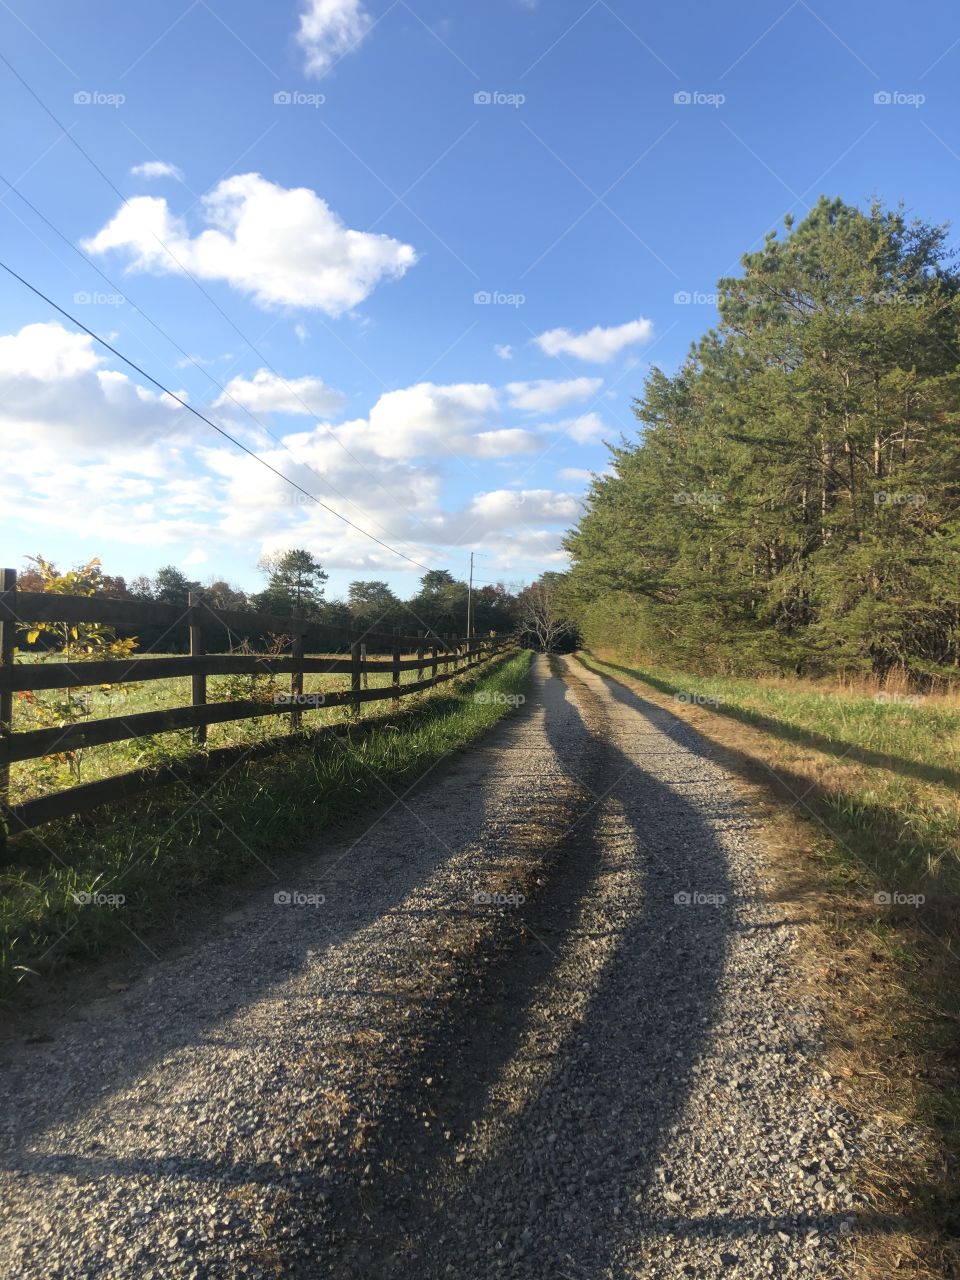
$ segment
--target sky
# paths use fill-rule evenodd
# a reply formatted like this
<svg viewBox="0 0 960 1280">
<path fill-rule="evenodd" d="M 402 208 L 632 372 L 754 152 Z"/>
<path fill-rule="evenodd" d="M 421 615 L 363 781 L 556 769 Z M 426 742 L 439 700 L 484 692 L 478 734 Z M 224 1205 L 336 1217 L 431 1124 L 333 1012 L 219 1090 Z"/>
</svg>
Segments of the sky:
<svg viewBox="0 0 960 1280">
<path fill-rule="evenodd" d="M 381 578 L 408 597 L 427 567 L 464 577 L 473 550 L 478 581 L 525 582 L 566 564 L 562 543 L 593 475 L 608 466 L 608 442 L 637 438 L 632 406 L 652 365 L 675 371 L 692 343 L 716 322 L 715 284 L 791 212 L 800 219 L 822 193 L 862 205 L 877 197 L 936 224 L 950 220 L 960 175 L 960 11 L 943 0 L 920 0 L 907 11 L 884 0 L 645 4 L 616 0 L 160 0 L 149 6 L 50 0 L 1 2 L 0 259 L 50 301 L 0 271 L 1 564 L 40 553 L 63 568 L 99 555 L 106 571 L 131 578 L 174 562 L 194 578 L 257 587 L 262 555 L 294 546 L 309 548 L 329 571 L 328 596 L 342 596 L 354 578 Z M 240 443 L 234 443 L 165 394 L 171 390 Z"/>
</svg>

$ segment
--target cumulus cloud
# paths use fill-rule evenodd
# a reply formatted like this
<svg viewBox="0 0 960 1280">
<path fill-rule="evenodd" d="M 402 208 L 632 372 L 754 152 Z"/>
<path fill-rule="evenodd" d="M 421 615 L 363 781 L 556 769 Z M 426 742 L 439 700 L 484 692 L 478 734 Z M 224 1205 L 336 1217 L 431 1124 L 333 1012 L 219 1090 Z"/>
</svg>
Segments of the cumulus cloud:
<svg viewBox="0 0 960 1280">
<path fill-rule="evenodd" d="M 576 518 L 580 510 L 580 502 L 576 495 L 544 489 L 498 489 L 474 496 L 468 514 L 478 519 L 481 529 L 488 530 L 508 527 L 514 524 L 565 523 Z"/>
<path fill-rule="evenodd" d="M 134 448 L 162 437 L 171 438 L 176 428 L 184 431 L 184 410 L 169 397 L 144 389 L 121 372 L 105 369 L 89 335 L 70 331 L 57 322 L 28 324 L 18 332 L 0 337 L 0 421 L 11 435 L 35 444 L 97 452 Z"/>
<path fill-rule="evenodd" d="M 321 77 L 341 58 L 358 47 L 372 27 L 373 21 L 359 0 L 308 0 L 301 13 L 297 40 L 304 52 L 307 72 Z"/>
<path fill-rule="evenodd" d="M 503 428 L 492 424 L 499 411 L 499 392 L 486 383 L 439 385 L 426 382 L 383 394 L 373 406 L 360 441 L 385 458 L 431 458 L 444 461 L 450 457 L 489 459 L 533 452 L 543 445 L 535 433 L 522 428 Z"/>
<path fill-rule="evenodd" d="M 176 273 L 183 268 L 202 279 L 224 281 L 262 305 L 314 308 L 335 316 L 361 303 L 383 279 L 398 278 L 417 260 L 414 248 L 388 236 L 349 229 L 321 197 L 309 188 L 285 188 L 251 172 L 222 180 L 202 201 L 206 227 L 192 236 L 183 219 L 172 213 L 165 198 L 141 196 L 130 199 L 96 235 L 82 242 L 85 251 L 98 254 L 113 250 L 126 253 L 130 270 L 158 273 Z"/>
<path fill-rule="evenodd" d="M 365 442 L 383 457 L 404 458 L 442 456 L 448 452 L 467 452 L 466 441 L 486 426 L 499 405 L 496 389 L 484 383 L 443 385 L 425 382 L 383 394 L 371 409 Z"/>
<path fill-rule="evenodd" d="M 183 181 L 184 175 L 181 169 L 174 164 L 163 161 L 156 160 L 142 163 L 131 168 L 129 173 L 134 176 L 140 176 L 150 179 L 168 177 Z"/>
<path fill-rule="evenodd" d="M 602 438 L 607 428 L 598 414 L 591 412 L 575 418 L 566 420 L 559 424 L 559 428 L 565 432 L 574 441 L 581 444 L 592 443 Z"/>
<path fill-rule="evenodd" d="M 570 355 L 585 361 L 600 363 L 607 363 L 629 346 L 649 341 L 653 334 L 653 322 L 647 319 L 641 318 L 624 324 L 605 328 L 598 325 L 583 333 L 576 334 L 565 328 L 552 329 L 537 336 L 534 341 L 544 353 L 551 356 Z"/>
<path fill-rule="evenodd" d="M 420 541 L 424 536 L 423 522 L 435 516 L 439 507 L 441 479 L 438 470 L 401 460 L 387 460 L 357 450 L 357 437 L 350 429 L 364 427 L 363 420 L 328 429 L 318 425 L 306 431 L 284 435 L 284 447 L 260 447 L 257 453 L 278 471 L 373 535 L 393 542 Z M 395 570 L 397 561 L 325 510 L 258 465 L 256 461 L 225 446 L 213 445 L 202 449 L 203 464 L 226 483 L 226 497 L 218 509 L 221 533 L 233 542 L 256 539 L 264 549 L 272 538 L 277 546 L 303 545 L 322 549 L 324 562 L 333 564 L 331 547 L 349 558 L 343 563 L 375 563 L 368 558 L 387 554 L 387 563 Z M 352 457 L 337 445 L 349 441 Z"/>
<path fill-rule="evenodd" d="M 54 555 L 94 518 L 100 551 L 107 560 L 132 544 L 144 549 L 148 569 L 154 556 L 186 564 L 197 547 L 205 548 L 214 569 L 239 551 L 253 565 L 260 550 L 295 545 L 309 546 L 332 570 L 382 577 L 405 564 L 200 425 L 179 406 L 109 367 L 88 336 L 51 321 L 0 337 L 0 431 L 10 443 L 6 470 L 0 474 L 0 504 L 14 513 L 25 550 L 46 543 Z M 367 415 L 335 425 L 301 416 L 302 429 L 284 434 L 283 445 L 261 441 L 256 449 L 264 461 L 367 531 L 427 563 L 444 564 L 461 545 L 478 545 L 515 575 L 558 562 L 560 533 L 578 515 L 577 499 L 570 493 L 489 485 L 490 460 L 531 453 L 544 445 L 544 433 L 502 423 L 502 392 L 484 383 L 420 384 L 381 395 Z M 263 370 L 229 384 L 252 408 L 285 410 L 283 380 Z M 450 477 L 463 474 L 451 454 L 476 468 L 472 496 L 451 500 L 446 493 Z M 312 411 L 320 395 L 337 395 L 318 379 L 295 379 Z"/>
<path fill-rule="evenodd" d="M 535 433 L 519 428 L 512 428 L 479 432 L 473 439 L 471 453 L 477 458 L 497 458 L 517 454 L 535 452 L 542 447 L 542 441 Z"/>
<path fill-rule="evenodd" d="M 329 387 L 319 378 L 309 376 L 287 380 L 266 369 L 260 369 L 250 380 L 235 376 L 227 385 L 224 392 L 215 403 L 215 407 L 227 407 L 236 402 L 255 413 L 269 413 L 310 414 L 321 417 L 339 412 L 347 400 L 344 393 Z"/>
<path fill-rule="evenodd" d="M 495 344 L 494 349 L 495 353 L 502 359 L 509 360 L 513 358 L 513 350 L 511 344 Z"/>
<path fill-rule="evenodd" d="M 507 384 L 507 392 L 514 407 L 533 414 L 551 413 L 596 395 L 603 383 L 602 378 L 582 377 L 570 380 L 555 380 L 543 379 L 530 382 L 515 382 Z"/>
</svg>

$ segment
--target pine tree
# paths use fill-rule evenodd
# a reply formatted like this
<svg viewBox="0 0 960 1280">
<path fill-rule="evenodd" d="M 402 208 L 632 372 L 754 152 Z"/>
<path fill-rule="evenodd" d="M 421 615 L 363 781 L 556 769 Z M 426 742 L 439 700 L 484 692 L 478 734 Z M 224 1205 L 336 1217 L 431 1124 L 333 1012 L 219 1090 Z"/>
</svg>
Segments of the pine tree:
<svg viewBox="0 0 960 1280">
<path fill-rule="evenodd" d="M 643 425 L 642 440 L 613 448 L 613 475 L 594 481 L 583 520 L 567 541 L 574 563 L 569 587 L 589 637 L 629 617 L 636 647 L 655 659 L 726 670 L 862 668 L 881 674 L 897 663 L 927 675 L 957 664 L 960 605 L 957 570 L 960 439 L 958 432 L 958 276 L 945 249 L 944 232 L 875 205 L 867 212 L 823 198 L 804 221 L 742 259 L 743 274 L 720 281 L 720 325 L 696 345 L 675 377 L 654 369 L 634 410 Z"/>
</svg>

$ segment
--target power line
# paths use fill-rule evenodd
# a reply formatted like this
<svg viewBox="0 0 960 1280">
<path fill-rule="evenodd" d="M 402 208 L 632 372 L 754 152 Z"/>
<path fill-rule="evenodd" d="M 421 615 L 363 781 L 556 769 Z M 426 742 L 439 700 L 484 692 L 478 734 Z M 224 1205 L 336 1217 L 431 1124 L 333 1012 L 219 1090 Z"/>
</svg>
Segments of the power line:
<svg viewBox="0 0 960 1280">
<path fill-rule="evenodd" d="M 310 408 L 298 393 L 269 362 L 256 345 L 251 341 L 230 316 L 177 257 L 170 248 L 154 231 L 150 233 L 175 265 L 196 287 L 262 363 L 284 386 L 291 395 L 313 416 Z M 129 200 L 97 162 L 46 103 L 43 99 L 0 50 L 0 60 L 14 76 L 79 153 L 83 156 L 121 201 L 124 207 L 129 207 Z M 321 423 L 327 433 L 344 452 L 370 475 L 376 485 L 403 511 L 402 505 L 370 468 L 345 445 L 326 425 Z M 178 350 L 182 350 L 168 335 L 164 334 Z M 194 363 L 193 359 L 185 351 L 183 354 Z M 137 306 L 139 313 L 145 315 Z M 159 332 L 164 332 L 155 325 Z"/>
<path fill-rule="evenodd" d="M 270 373 L 274 376 L 311 416 L 316 416 L 294 387 L 272 366 L 267 358 L 157 234 L 152 232 L 154 238 L 175 265 L 196 287 Z M 262 423 L 187 352 L 156 322 L 123 292 L 130 305 L 187 359 L 236 404 L 264 431 L 287 451 L 299 465 L 303 465 L 336 492 L 351 506 L 379 528 L 384 528 L 348 498 L 307 463 L 300 461 L 286 443 Z M 120 200 L 124 207 L 129 207 L 129 200 L 91 155 L 5 55 L 0 50 L 0 60 L 78 152 L 91 166 Z M 329 510 L 341 520 L 397 555 L 422 568 L 427 567 L 358 527 L 278 471 L 268 463 L 172 393 L 167 391 L 170 396 L 210 425 L 312 500 Z M 66 243 L 67 243 L 115 289 L 121 292 L 105 273 L 4 177 L 7 186 Z M 351 451 L 325 423 L 318 423 L 339 448 L 361 467 L 396 506 L 405 511 L 403 506 L 366 463 Z M 105 341 L 48 299 L 55 308 L 108 349 L 113 350 Z M 43 295 L 4 264 L 0 264 L 39 296 Z M 114 352 L 122 360 L 136 370 L 136 365 L 118 352 Z M 163 386 L 144 371 L 143 375 L 157 386 Z"/>
<path fill-rule="evenodd" d="M 0 267 L 38 297 L 87 334 L 103 347 L 170 398 L 282 480 L 289 484 L 299 492 L 361 534 L 397 556 L 428 572 L 430 568 L 366 531 L 278 470 L 235 437 L 191 405 L 58 304 L 18 273 L 4 261 L 0 259 Z"/>
<path fill-rule="evenodd" d="M 0 172 L 0 180 L 49 228 L 90 267 L 187 360 L 230 400 L 249 417 L 252 422 L 286 451 L 297 463 L 316 475 L 318 479 L 377 527 L 387 532 L 384 526 L 378 522 L 310 464 L 297 456 L 287 443 L 240 401 L 191 355 L 156 321 L 148 314 L 96 263 L 63 232 L 4 175 Z M 327 433 L 351 456 L 355 457 L 326 426 Z"/>
</svg>

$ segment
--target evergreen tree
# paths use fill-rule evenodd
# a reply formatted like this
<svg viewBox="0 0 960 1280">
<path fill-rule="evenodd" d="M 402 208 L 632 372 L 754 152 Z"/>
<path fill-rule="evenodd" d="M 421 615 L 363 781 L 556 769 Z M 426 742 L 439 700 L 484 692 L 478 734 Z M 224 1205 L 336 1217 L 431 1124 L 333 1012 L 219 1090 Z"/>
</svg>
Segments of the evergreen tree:
<svg viewBox="0 0 960 1280">
<path fill-rule="evenodd" d="M 153 581 L 153 599 L 160 603 L 167 604 L 186 609 L 188 603 L 189 592 L 200 592 L 201 584 L 188 578 L 177 566 L 169 565 L 158 569 Z"/>
<path fill-rule="evenodd" d="M 253 598 L 254 607 L 262 611 L 283 615 L 297 613 L 306 618 L 318 618 L 323 597 L 323 585 L 328 577 L 319 561 L 306 549 L 293 549 L 262 558 L 259 567 L 269 576 L 266 588 Z"/>
<path fill-rule="evenodd" d="M 352 621 L 375 630 L 387 630 L 400 625 L 404 606 L 385 581 L 377 580 L 351 582 L 348 589 L 348 606 Z"/>
<path fill-rule="evenodd" d="M 957 665 L 960 610 L 957 569 L 960 460 L 957 339 L 960 280 L 944 247 L 944 231 L 875 206 L 867 212 L 823 198 L 803 222 L 744 257 L 742 275 L 720 281 L 720 325 L 697 344 L 675 377 L 653 370 L 635 410 L 644 428 L 640 443 L 614 447 L 612 476 L 595 479 L 580 526 L 567 538 L 574 565 L 567 591 L 590 640 L 623 626 L 634 649 L 653 659 L 723 670 L 862 668 L 881 674 L 897 663 L 927 674 Z"/>
</svg>

